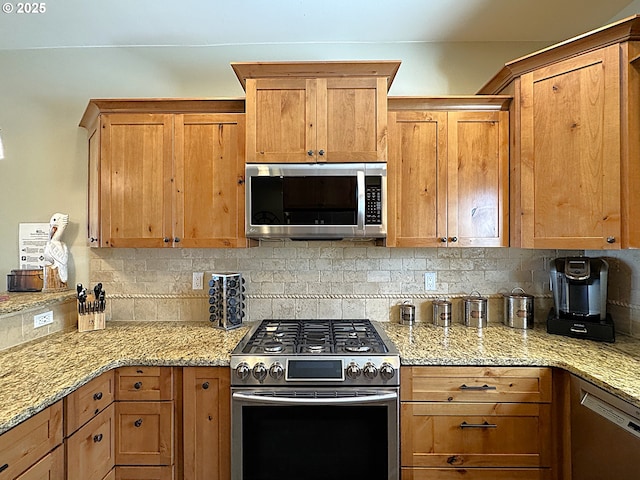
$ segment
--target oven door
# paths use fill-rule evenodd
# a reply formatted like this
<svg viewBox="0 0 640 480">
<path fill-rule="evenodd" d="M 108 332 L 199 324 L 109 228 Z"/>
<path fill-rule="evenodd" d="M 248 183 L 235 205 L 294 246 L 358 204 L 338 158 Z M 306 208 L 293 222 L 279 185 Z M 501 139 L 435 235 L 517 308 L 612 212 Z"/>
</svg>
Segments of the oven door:
<svg viewBox="0 0 640 480">
<path fill-rule="evenodd" d="M 370 389 L 344 388 L 305 388 L 285 389 L 232 389 L 232 480 L 350 480 L 361 478 L 372 480 L 399 480 L 398 388 Z"/>
</svg>

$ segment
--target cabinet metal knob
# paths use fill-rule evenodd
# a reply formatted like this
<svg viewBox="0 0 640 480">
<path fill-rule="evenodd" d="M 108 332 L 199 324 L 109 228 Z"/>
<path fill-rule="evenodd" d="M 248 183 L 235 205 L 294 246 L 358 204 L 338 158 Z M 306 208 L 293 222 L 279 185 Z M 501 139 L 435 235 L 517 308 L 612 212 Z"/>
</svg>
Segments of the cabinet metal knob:
<svg viewBox="0 0 640 480">
<path fill-rule="evenodd" d="M 445 237 L 441 237 L 440 240 L 443 243 L 447 243 L 447 238 Z"/>
<path fill-rule="evenodd" d="M 103 396 L 103 393 L 101 392 L 97 392 L 93 395 L 93 399 L 97 401 L 97 400 L 101 400 Z"/>
<path fill-rule="evenodd" d="M 180 238 L 179 237 L 175 237 L 174 239 L 174 243 L 178 243 L 180 242 Z"/>
<path fill-rule="evenodd" d="M 134 423 L 135 428 L 136 427 L 140 427 L 141 426 L 143 422 L 142 418 L 137 419 Z"/>
<path fill-rule="evenodd" d="M 94 237 L 90 237 L 90 242 L 93 243 L 98 241 L 98 239 Z"/>
<path fill-rule="evenodd" d="M 202 388 L 205 390 L 207 390 L 209 387 L 209 382 L 205 382 L 202 384 Z"/>
<path fill-rule="evenodd" d="M 456 243 L 454 242 L 457 242 L 458 238 L 455 236 L 451 237 L 450 236 L 449 241 Z"/>
<path fill-rule="evenodd" d="M 615 243 L 616 239 L 614 238 L 616 237 L 611 236 L 607 237 L 607 240 L 606 238 L 607 243 L 611 244 Z"/>
<path fill-rule="evenodd" d="M 139 381 L 134 384 L 134 388 L 137 390 L 139 390 L 142 386 L 143 385 L 142 382 Z"/>
<path fill-rule="evenodd" d="M 170 241 L 171 240 L 167 237 L 164 237 L 163 240 L 164 243 L 169 243 Z"/>
<path fill-rule="evenodd" d="M 314 152 L 313 150 L 308 150 L 307 154 L 309 155 L 307 156 L 311 156 L 309 157 L 313 156 Z"/>
<path fill-rule="evenodd" d="M 102 441 L 103 437 L 103 434 L 100 433 L 100 434 L 95 435 L 93 438 L 94 443 L 98 443 Z"/>
<path fill-rule="evenodd" d="M 318 154 L 321 156 L 323 156 L 325 152 L 324 151 L 322 148 L 321 150 L 319 150 Z"/>
</svg>

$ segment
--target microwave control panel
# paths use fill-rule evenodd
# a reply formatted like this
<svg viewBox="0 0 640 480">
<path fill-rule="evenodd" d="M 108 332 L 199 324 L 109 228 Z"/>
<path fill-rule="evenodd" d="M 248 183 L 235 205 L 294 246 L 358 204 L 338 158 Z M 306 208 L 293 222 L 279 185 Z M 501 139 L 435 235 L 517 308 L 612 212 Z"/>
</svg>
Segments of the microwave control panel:
<svg viewBox="0 0 640 480">
<path fill-rule="evenodd" d="M 382 224 L 382 189 L 380 185 L 375 185 L 367 184 L 365 191 L 365 224 Z"/>
</svg>

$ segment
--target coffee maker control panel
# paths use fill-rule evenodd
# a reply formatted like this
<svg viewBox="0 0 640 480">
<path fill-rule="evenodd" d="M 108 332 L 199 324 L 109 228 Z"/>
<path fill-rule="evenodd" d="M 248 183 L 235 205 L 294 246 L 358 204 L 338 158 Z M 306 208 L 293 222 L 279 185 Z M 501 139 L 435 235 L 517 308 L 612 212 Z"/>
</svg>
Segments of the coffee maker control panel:
<svg viewBox="0 0 640 480">
<path fill-rule="evenodd" d="M 591 274 L 590 269 L 590 261 L 589 257 L 584 259 L 568 259 L 565 263 L 565 275 L 570 279 L 574 280 L 583 281 L 589 279 Z"/>
</svg>

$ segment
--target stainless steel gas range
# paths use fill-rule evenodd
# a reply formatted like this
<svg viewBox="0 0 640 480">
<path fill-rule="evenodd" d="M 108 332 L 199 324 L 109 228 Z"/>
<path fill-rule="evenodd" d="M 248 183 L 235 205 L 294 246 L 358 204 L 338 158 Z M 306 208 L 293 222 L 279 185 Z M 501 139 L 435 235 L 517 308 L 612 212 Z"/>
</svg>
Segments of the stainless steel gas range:
<svg viewBox="0 0 640 480">
<path fill-rule="evenodd" d="M 398 431 L 400 368 L 399 354 L 382 330 L 368 320 L 286 320 L 272 319 L 262 321 L 250 330 L 231 355 L 232 417 L 232 480 L 285 480 L 290 479 L 321 480 L 364 479 L 399 480 L 399 446 Z"/>
</svg>

